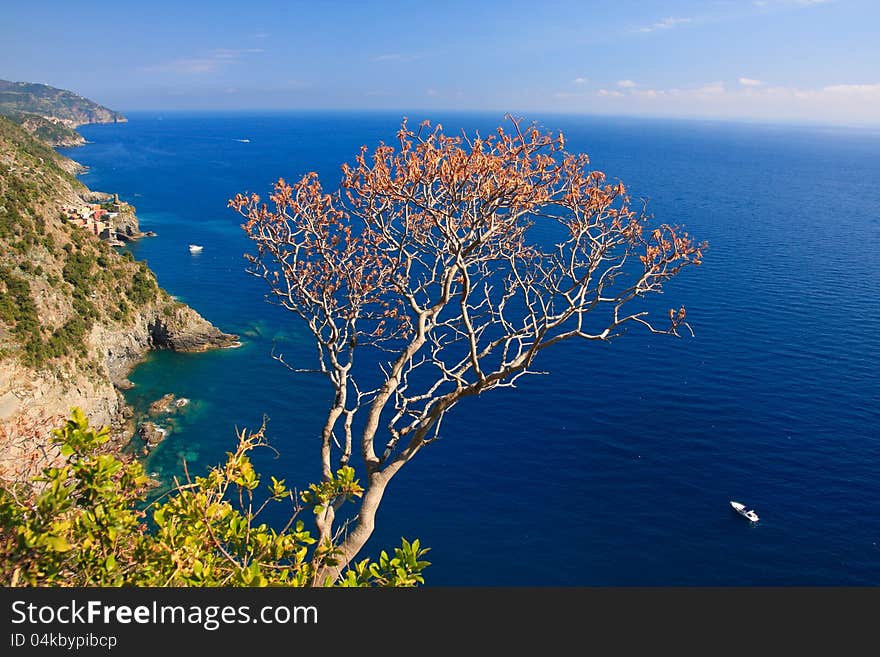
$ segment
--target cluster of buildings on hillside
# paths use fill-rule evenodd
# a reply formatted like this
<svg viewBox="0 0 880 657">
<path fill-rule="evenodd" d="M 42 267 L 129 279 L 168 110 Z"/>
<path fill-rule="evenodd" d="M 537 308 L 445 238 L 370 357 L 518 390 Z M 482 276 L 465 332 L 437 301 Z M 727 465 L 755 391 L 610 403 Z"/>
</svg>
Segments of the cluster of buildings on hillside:
<svg viewBox="0 0 880 657">
<path fill-rule="evenodd" d="M 109 241 L 113 245 L 122 245 L 120 238 L 126 239 L 131 236 L 129 231 L 117 226 L 115 221 L 121 212 L 123 204 L 119 200 L 118 195 L 114 193 L 113 200 L 102 203 L 90 203 L 84 201 L 80 204 L 63 206 L 62 210 L 66 220 L 73 225 L 89 231 L 101 239 Z"/>
</svg>

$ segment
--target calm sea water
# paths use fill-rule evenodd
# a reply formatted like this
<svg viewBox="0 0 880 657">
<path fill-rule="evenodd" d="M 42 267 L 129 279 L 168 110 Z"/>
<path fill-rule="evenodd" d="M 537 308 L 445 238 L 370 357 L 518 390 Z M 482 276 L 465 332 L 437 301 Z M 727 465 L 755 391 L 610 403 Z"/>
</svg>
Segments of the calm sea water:
<svg viewBox="0 0 880 657">
<path fill-rule="evenodd" d="M 416 536 L 432 548 L 427 578 L 432 585 L 880 585 L 880 336 L 880 135 L 865 131 L 708 123 L 545 116 L 528 117 L 565 132 L 568 149 L 589 152 L 594 166 L 628 183 L 635 195 L 647 198 L 658 221 L 681 223 L 712 246 L 703 265 L 672 282 L 655 308 L 685 305 L 697 337 L 678 340 L 634 331 L 612 345 L 570 344 L 558 349 L 540 364 L 552 374 L 524 381 L 518 391 L 498 391 L 459 405 L 444 423 L 444 439 L 426 449 L 390 484 L 368 554 Z M 261 469 L 301 486 L 319 477 L 317 437 L 330 392 L 323 380 L 291 373 L 269 357 L 273 345 L 297 362 L 312 362 L 310 341 L 293 316 L 264 302 L 261 282 L 243 272 L 250 244 L 225 201 L 238 192 L 267 192 L 273 180 L 316 170 L 328 184 L 338 182 L 338 164 L 353 157 L 360 145 L 393 139 L 400 114 L 311 114 L 275 115 L 131 114 L 129 124 L 82 127 L 90 144 L 67 153 L 91 168 L 82 179 L 93 189 L 112 191 L 137 206 L 142 228 L 159 234 L 131 248 L 156 271 L 160 284 L 225 330 L 243 335 L 244 347 L 197 355 L 158 353 L 133 373 L 129 400 L 141 409 L 167 391 L 193 399 L 148 465 L 166 479 L 179 471 L 182 457 L 196 470 L 218 461 L 235 442 L 235 427 L 258 427 L 265 414 L 277 457 L 267 451 L 256 458 Z M 501 115 L 414 115 L 409 119 L 440 118 L 448 129 L 490 129 L 503 121 Z M 730 498 L 755 506 L 762 520 L 754 527 L 729 509 Z M 186 250 L 191 241 L 205 246 L 197 257 Z"/>
</svg>

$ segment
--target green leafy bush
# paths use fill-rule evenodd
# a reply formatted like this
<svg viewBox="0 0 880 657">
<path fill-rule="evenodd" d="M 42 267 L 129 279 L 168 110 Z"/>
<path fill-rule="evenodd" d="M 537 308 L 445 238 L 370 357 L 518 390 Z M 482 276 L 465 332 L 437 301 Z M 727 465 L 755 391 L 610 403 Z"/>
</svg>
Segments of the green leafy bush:
<svg viewBox="0 0 880 657">
<path fill-rule="evenodd" d="M 146 504 L 149 481 L 140 462 L 128 462 L 100 450 L 110 437 L 107 427 L 95 431 L 78 408 L 64 426 L 52 432 L 66 462 L 63 466 L 48 468 L 28 486 L 0 485 L 0 584 L 7 586 L 310 586 L 321 585 L 358 586 L 414 586 L 424 583 L 422 572 L 430 564 L 420 559 L 428 549 L 404 540 L 391 556 L 383 550 L 377 562 L 361 561 L 332 581 L 316 582 L 316 571 L 332 562 L 337 547 L 331 542 L 319 545 L 298 517 L 299 512 L 363 493 L 351 468 L 342 468 L 333 480 L 312 486 L 301 495 L 273 476 L 264 488 L 248 454 L 265 444 L 264 427 L 256 432 L 241 432 L 236 450 L 227 454 L 226 463 L 211 467 L 206 475 L 187 480 L 158 500 Z M 290 520 L 278 531 L 258 518 L 271 505 L 286 505 L 290 510 Z"/>
<path fill-rule="evenodd" d="M 139 267 L 132 277 L 132 281 L 131 286 L 128 292 L 129 299 L 137 306 L 139 306 L 155 300 L 158 293 L 158 286 L 154 277 L 145 264 L 141 263 Z"/>
<path fill-rule="evenodd" d="M 37 309 L 30 291 L 30 287 L 26 280 L 15 275 L 9 268 L 0 265 L 0 321 L 10 327 L 17 341 L 24 346 L 25 360 L 29 361 L 33 354 L 39 354 L 42 341 Z"/>
</svg>

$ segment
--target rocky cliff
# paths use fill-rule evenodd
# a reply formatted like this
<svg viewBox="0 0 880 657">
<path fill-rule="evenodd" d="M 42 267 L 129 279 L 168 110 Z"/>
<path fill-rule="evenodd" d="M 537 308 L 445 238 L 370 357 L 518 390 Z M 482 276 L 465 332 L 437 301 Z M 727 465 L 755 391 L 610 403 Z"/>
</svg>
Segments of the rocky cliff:
<svg viewBox="0 0 880 657">
<path fill-rule="evenodd" d="M 196 351 L 234 345 L 237 337 L 223 333 L 189 307 L 178 302 L 159 287 L 151 270 L 126 252 L 118 252 L 92 232 L 65 219 L 63 208 L 91 194 L 72 174 L 75 165 L 0 116 L 0 478 L 15 479 L 34 474 L 39 468 L 59 458 L 51 446 L 49 430 L 69 415 L 70 406 L 81 406 L 94 425 L 111 424 L 119 447 L 132 434 L 119 388 L 125 386 L 127 373 L 151 348 Z"/>
<path fill-rule="evenodd" d="M 94 426 L 111 425 L 114 440 L 110 449 L 123 449 L 133 433 L 132 415 L 120 391 L 131 385 L 126 378 L 132 369 L 150 350 L 167 349 L 177 351 L 196 352 L 237 345 L 236 336 L 224 333 L 187 306 L 159 302 L 138 310 L 131 322 L 121 326 L 96 323 L 85 341 L 90 358 L 76 367 L 54 367 L 34 368 L 15 358 L 0 358 L 0 479 L 15 480 L 30 478 L 46 465 L 59 459 L 59 454 L 51 444 L 49 432 L 67 418 L 73 405 L 82 408 Z"/>
</svg>

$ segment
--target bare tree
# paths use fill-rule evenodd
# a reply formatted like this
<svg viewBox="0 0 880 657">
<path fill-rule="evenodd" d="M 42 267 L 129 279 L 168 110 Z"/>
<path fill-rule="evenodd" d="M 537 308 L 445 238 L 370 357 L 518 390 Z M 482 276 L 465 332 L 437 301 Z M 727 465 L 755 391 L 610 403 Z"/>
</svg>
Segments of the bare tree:
<svg viewBox="0 0 880 657">
<path fill-rule="evenodd" d="M 0 484 L 13 494 L 23 486 L 33 484 L 32 479 L 42 473 L 44 468 L 59 466 L 64 461 L 59 448 L 51 442 L 51 431 L 62 424 L 63 417 L 40 411 L 32 415 L 20 415 L 0 423 Z"/>
<path fill-rule="evenodd" d="M 341 538 L 336 559 L 320 564 L 318 583 L 338 577 L 372 535 L 377 511 L 389 481 L 437 435 L 445 414 L 463 399 L 498 387 L 514 387 L 519 377 L 531 373 L 541 351 L 569 339 L 610 341 L 636 324 L 654 333 L 676 335 L 687 326 L 684 308 L 669 311 L 668 323 L 660 327 L 629 302 L 661 290 L 664 283 L 687 266 L 700 263 L 702 247 L 676 226 L 663 224 L 651 229 L 645 208 L 632 209 L 623 183 L 609 183 L 603 173 L 589 170 L 588 156 L 565 153 L 563 135 L 547 133 L 509 117 L 513 126 L 489 136 L 448 136 L 425 120 L 415 133 L 403 121 L 396 148 L 382 143 L 371 152 L 363 146 L 353 165 L 343 164 L 340 189 L 327 195 L 314 172 L 291 185 L 279 179 L 266 205 L 257 195 L 239 195 L 229 203 L 247 219 L 243 226 L 258 248 L 248 270 L 268 281 L 271 299 L 302 317 L 315 339 L 318 367 L 292 369 L 321 372 L 336 391 L 320 437 L 324 481 L 333 481 L 335 464 L 348 465 L 356 448 L 367 483 L 357 513 Z M 317 524 L 322 542 L 335 536 L 342 496 L 318 513 Z"/>
</svg>

